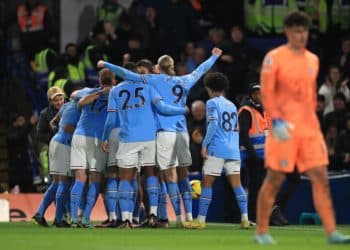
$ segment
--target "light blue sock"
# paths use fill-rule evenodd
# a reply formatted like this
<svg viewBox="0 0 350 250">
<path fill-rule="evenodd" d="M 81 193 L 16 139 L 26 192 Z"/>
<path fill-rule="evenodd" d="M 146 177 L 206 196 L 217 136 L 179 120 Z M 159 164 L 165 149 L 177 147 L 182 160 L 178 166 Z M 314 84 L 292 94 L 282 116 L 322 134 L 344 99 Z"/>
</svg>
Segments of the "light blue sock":
<svg viewBox="0 0 350 250">
<path fill-rule="evenodd" d="M 248 219 L 247 216 L 248 211 L 247 206 L 247 197 L 245 192 L 242 186 L 240 186 L 233 189 L 233 190 L 236 197 L 237 202 L 240 209 L 240 210 L 242 217 L 246 217 L 246 219 Z"/>
<path fill-rule="evenodd" d="M 65 210 L 68 215 L 71 215 L 71 191 L 74 184 L 74 182 L 73 184 L 70 180 L 69 182 L 69 187 L 67 196 L 65 204 Z"/>
<path fill-rule="evenodd" d="M 116 209 L 117 201 L 117 180 L 114 178 L 108 178 L 107 181 L 105 198 L 106 202 L 106 207 L 108 211 L 108 215 L 110 220 L 116 220 L 115 207 Z"/>
<path fill-rule="evenodd" d="M 134 206 L 133 213 L 133 218 L 135 218 L 137 222 L 139 222 L 140 208 L 140 201 L 136 198 L 138 198 L 138 183 L 136 178 L 134 179 L 133 179 L 131 183 L 132 183 L 133 191 L 134 192 L 133 196 L 133 208 Z"/>
<path fill-rule="evenodd" d="M 99 194 L 100 188 L 100 183 L 98 182 L 92 182 L 94 183 L 90 183 L 88 192 L 87 197 L 87 201 L 86 206 L 84 211 L 84 215 L 83 215 L 85 220 L 90 221 L 90 216 L 93 208 L 95 204 Z"/>
<path fill-rule="evenodd" d="M 89 189 L 89 185 L 87 182 L 85 185 L 84 183 L 83 193 L 82 191 L 81 200 L 79 202 L 79 209 L 82 211 L 84 211 L 86 206 L 87 200 L 87 194 Z"/>
<path fill-rule="evenodd" d="M 161 182 L 160 187 L 159 203 L 158 210 L 158 218 L 161 220 L 166 220 L 168 219 L 167 210 L 167 187 L 165 182 Z"/>
<path fill-rule="evenodd" d="M 56 194 L 56 205 L 55 218 L 56 222 L 60 222 L 63 220 L 63 216 L 65 207 L 66 201 L 69 195 L 68 191 L 69 191 L 70 184 L 68 182 L 64 182 L 60 181 L 58 185 L 57 191 Z"/>
<path fill-rule="evenodd" d="M 192 220 L 192 190 L 189 179 L 187 177 L 179 182 L 179 187 L 182 197 L 186 213 L 186 219 L 188 220 Z"/>
<path fill-rule="evenodd" d="M 199 201 L 199 211 L 198 216 L 197 218 L 199 222 L 205 222 L 208 209 L 212 199 L 212 187 L 203 187 L 202 190 L 201 195 Z"/>
<path fill-rule="evenodd" d="M 83 191 L 85 183 L 80 181 L 75 181 L 71 191 L 71 212 L 72 222 L 77 223 L 78 221 L 78 208 L 80 204 L 80 202 L 82 198 Z"/>
<path fill-rule="evenodd" d="M 40 204 L 39 208 L 37 212 L 41 216 L 43 217 L 47 209 L 55 199 L 56 194 L 58 186 L 58 183 L 56 183 L 52 182 L 44 194 L 43 198 Z"/>
<path fill-rule="evenodd" d="M 170 197 L 171 202 L 176 216 L 181 216 L 181 207 L 180 202 L 181 204 L 180 196 L 179 187 L 178 189 L 178 184 L 175 182 L 168 182 L 167 185 L 168 193 Z"/>
<path fill-rule="evenodd" d="M 159 199 L 159 185 L 158 178 L 155 176 L 150 176 L 146 178 L 146 188 L 148 195 L 150 211 L 149 214 L 152 215 L 157 216 Z"/>
<path fill-rule="evenodd" d="M 132 214 L 133 210 L 133 195 L 134 191 L 130 181 L 124 180 L 120 180 L 119 187 L 119 191 L 118 189 L 119 195 L 119 202 L 121 211 L 122 221 L 130 220 L 130 215 Z"/>
</svg>

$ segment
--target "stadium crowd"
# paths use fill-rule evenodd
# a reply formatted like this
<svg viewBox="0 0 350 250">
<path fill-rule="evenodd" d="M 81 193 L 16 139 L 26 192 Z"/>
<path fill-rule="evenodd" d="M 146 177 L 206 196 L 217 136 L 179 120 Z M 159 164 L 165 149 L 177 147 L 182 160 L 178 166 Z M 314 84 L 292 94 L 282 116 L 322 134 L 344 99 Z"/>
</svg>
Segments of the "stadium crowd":
<svg viewBox="0 0 350 250">
<path fill-rule="evenodd" d="M 58 36 L 53 19 L 53 15 L 46 5 L 37 0 L 27 0 L 17 8 L 16 17 L 5 22 L 8 27 L 2 35 L 6 39 L 1 54 L 6 55 L 1 80 L 8 128 L 6 134 L 8 155 L 8 190 L 14 192 L 31 192 L 36 191 L 34 184 L 40 184 L 49 173 L 48 146 L 51 139 L 57 131 L 57 127 L 51 121 L 65 102 L 63 98 L 57 99 L 57 92 L 46 92 L 53 86 L 62 88 L 64 97 L 68 98 L 74 91 L 83 87 L 92 87 L 98 84 L 98 71 L 97 62 L 101 60 L 125 66 L 133 61 L 140 73 L 151 73 L 158 58 L 165 53 L 174 58 L 176 75 L 182 76 L 190 73 L 209 57 L 213 48 L 218 46 L 222 51 L 222 55 L 211 70 L 224 73 L 230 81 L 230 87 L 226 97 L 239 107 L 251 98 L 252 91 L 250 87 L 259 82 L 260 68 L 265 51 L 248 38 L 258 35 L 244 25 L 243 18 L 231 19 L 229 24 L 223 20 L 227 15 L 224 6 L 214 8 L 214 1 L 190 1 L 180 0 L 158 1 L 145 0 L 134 1 L 129 9 L 124 8 L 115 0 L 103 0 L 96 11 L 97 17 L 93 29 L 83 42 L 66 44 L 63 54 L 58 51 Z M 340 171 L 350 170 L 350 36 L 344 31 L 329 25 L 327 35 L 316 29 L 311 32 L 309 48 L 320 57 L 321 66 L 318 81 L 317 113 L 327 145 L 330 161 L 329 170 Z M 205 110 L 205 103 L 209 98 L 204 88 L 203 78 L 188 93 L 187 105 L 190 110 L 187 118 L 192 164 L 189 168 L 190 172 L 200 174 L 203 164 L 201 146 L 206 133 Z M 32 19 L 30 24 L 23 17 L 35 12 L 42 20 Z M 268 34 L 258 36 L 281 38 L 278 34 Z M 243 10 L 243 4 L 235 3 L 233 6 Z M 337 34 L 337 39 L 331 40 L 333 34 Z"/>
</svg>

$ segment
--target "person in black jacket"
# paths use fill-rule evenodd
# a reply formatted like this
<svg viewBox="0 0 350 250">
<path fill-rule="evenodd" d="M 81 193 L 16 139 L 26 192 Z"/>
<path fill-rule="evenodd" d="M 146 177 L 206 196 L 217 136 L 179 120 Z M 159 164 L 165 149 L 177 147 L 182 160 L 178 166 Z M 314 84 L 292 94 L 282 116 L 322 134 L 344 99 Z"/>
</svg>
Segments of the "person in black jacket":
<svg viewBox="0 0 350 250">
<path fill-rule="evenodd" d="M 55 117 L 57 113 L 64 103 L 64 92 L 60 88 L 56 87 L 52 87 L 48 90 L 47 94 L 49 102 L 49 106 L 42 110 L 40 114 L 37 126 L 37 139 L 41 145 L 40 156 L 40 163 L 43 171 L 43 175 L 47 175 L 48 169 L 48 146 L 51 139 L 57 131 L 57 128 L 50 125 L 50 121 Z"/>
<path fill-rule="evenodd" d="M 263 133 L 268 129 L 267 125 L 267 121 L 265 115 L 261 102 L 260 95 L 260 86 L 258 83 L 254 83 L 249 86 L 249 97 L 243 104 L 240 110 L 239 114 L 240 144 L 241 148 L 245 147 L 244 154 L 242 150 L 242 156 L 245 155 L 242 159 L 242 166 L 247 169 L 248 179 L 248 204 L 249 218 L 254 221 L 256 217 L 256 208 L 257 196 L 260 188 L 263 182 L 265 176 L 264 159 L 263 149 L 258 152 L 257 149 L 257 145 L 253 145 L 252 133 L 253 135 L 252 129 L 256 128 L 258 119 L 256 119 L 257 115 L 252 115 L 252 112 L 245 108 L 246 107 L 256 111 L 261 115 L 261 119 L 265 121 L 265 126 L 260 128 L 262 133 Z"/>
<path fill-rule="evenodd" d="M 10 189 L 14 188 L 17 184 L 19 187 L 21 192 L 27 193 L 28 192 L 34 192 L 35 190 L 32 183 L 32 171 L 30 163 L 29 152 L 29 141 L 28 139 L 30 132 L 37 120 L 37 117 L 33 115 L 28 122 L 23 115 L 18 114 L 14 114 L 11 118 L 11 125 L 7 130 L 6 137 L 7 147 L 9 154 L 9 171 L 8 169 L 9 185 Z"/>
</svg>

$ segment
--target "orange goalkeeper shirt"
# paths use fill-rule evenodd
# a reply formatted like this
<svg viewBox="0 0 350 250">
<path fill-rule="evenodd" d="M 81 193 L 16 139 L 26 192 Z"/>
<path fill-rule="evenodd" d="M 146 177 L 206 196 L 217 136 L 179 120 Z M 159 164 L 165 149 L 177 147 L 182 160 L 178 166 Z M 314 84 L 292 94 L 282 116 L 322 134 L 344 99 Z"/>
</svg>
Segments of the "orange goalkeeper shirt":
<svg viewBox="0 0 350 250">
<path fill-rule="evenodd" d="M 312 134 L 320 129 L 319 122 L 316 113 L 316 105 L 317 99 L 316 86 L 316 82 L 319 66 L 319 61 L 317 56 L 304 48 L 303 53 L 297 53 L 285 45 L 283 45 L 269 52 L 265 57 L 261 72 L 261 88 L 262 102 L 265 109 L 271 119 L 276 118 L 282 119 L 294 125 L 293 134 L 297 136 L 307 136 Z"/>
</svg>

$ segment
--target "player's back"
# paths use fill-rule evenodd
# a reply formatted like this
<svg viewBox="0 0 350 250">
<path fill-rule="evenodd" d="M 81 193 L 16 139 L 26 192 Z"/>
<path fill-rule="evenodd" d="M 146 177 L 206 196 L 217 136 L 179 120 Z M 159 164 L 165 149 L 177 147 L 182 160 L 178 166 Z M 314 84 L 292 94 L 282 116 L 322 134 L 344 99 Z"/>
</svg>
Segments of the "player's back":
<svg viewBox="0 0 350 250">
<path fill-rule="evenodd" d="M 120 140 L 124 142 L 137 142 L 154 140 L 156 135 L 156 124 L 154 112 L 152 104 L 152 99 L 151 86 L 143 83 L 129 82 L 123 82 L 111 90 L 111 97 L 115 100 L 121 126 L 120 135 Z"/>
<path fill-rule="evenodd" d="M 218 126 L 212 139 L 209 143 L 208 148 L 208 155 L 213 156 L 220 158 L 236 160 L 240 160 L 239 144 L 238 125 L 238 118 L 237 109 L 235 105 L 224 97 L 220 96 L 211 99 L 207 101 L 207 123 L 213 120 L 217 120 Z"/>
<path fill-rule="evenodd" d="M 157 90 L 164 100 L 165 103 L 173 106 L 184 107 L 186 103 L 189 90 L 193 83 L 187 82 L 185 77 L 172 76 L 164 74 L 153 74 L 149 75 L 145 75 L 146 83 L 150 84 Z M 158 125 L 158 130 L 171 131 L 175 131 L 180 132 L 187 131 L 186 120 L 185 115 L 176 115 L 170 116 L 156 113 Z"/>
<path fill-rule="evenodd" d="M 318 129 L 319 125 L 316 113 L 316 80 L 318 72 L 318 57 L 305 49 L 302 54 L 297 54 L 285 45 L 283 45 L 269 52 L 265 58 L 261 76 L 262 90 L 262 99 L 267 112 L 275 112 L 269 109 L 271 102 L 273 107 L 278 107 L 280 114 L 279 118 L 284 119 L 298 127 L 296 133 L 307 135 L 312 130 Z M 275 81 L 275 86 L 271 87 L 271 81 Z"/>
<path fill-rule="evenodd" d="M 104 128 L 103 123 L 104 125 L 107 115 L 107 111 L 108 95 L 104 95 L 99 96 L 96 100 L 89 104 L 85 105 L 82 109 L 80 118 L 75 131 L 75 134 L 80 135 L 97 138 L 101 140 Z M 90 91 L 85 91 L 81 97 L 90 94 L 97 92 L 101 90 L 101 88 L 92 88 L 88 90 Z"/>
</svg>

